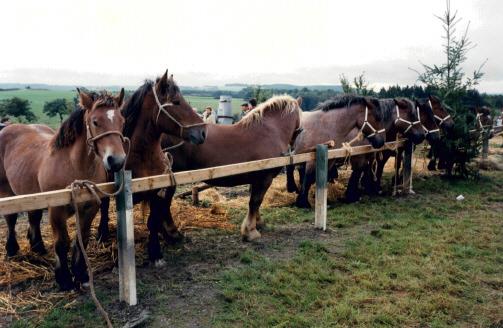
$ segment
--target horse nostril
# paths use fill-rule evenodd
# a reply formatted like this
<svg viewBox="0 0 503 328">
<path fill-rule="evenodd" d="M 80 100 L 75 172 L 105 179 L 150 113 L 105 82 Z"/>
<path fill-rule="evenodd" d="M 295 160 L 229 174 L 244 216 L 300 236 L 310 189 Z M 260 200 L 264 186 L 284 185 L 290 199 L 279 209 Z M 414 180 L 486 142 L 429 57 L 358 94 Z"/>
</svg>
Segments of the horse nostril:
<svg viewBox="0 0 503 328">
<path fill-rule="evenodd" d="M 206 138 L 206 131 L 204 130 L 202 130 L 201 135 L 203 142 Z"/>
<path fill-rule="evenodd" d="M 125 157 L 121 156 L 108 156 L 106 159 L 107 162 L 110 170 L 114 172 L 116 172 L 123 168 Z"/>
</svg>

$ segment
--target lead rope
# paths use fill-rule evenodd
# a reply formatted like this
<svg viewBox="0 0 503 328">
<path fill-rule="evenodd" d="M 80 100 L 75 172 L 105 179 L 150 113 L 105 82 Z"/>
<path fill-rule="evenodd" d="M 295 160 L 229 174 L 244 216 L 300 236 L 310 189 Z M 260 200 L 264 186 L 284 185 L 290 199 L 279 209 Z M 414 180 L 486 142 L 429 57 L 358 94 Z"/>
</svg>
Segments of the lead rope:
<svg viewBox="0 0 503 328">
<path fill-rule="evenodd" d="M 98 192 L 107 197 L 113 197 L 120 193 L 124 187 L 124 178 L 122 178 L 120 188 L 113 193 L 108 193 L 98 187 L 97 184 L 89 180 L 76 180 L 72 182 L 70 186 L 71 192 L 71 199 L 75 212 L 77 241 L 87 267 L 91 297 L 96 307 L 101 314 L 109 328 L 114 328 L 107 313 L 103 308 L 96 295 L 94 285 L 94 280 L 92 268 L 83 242 L 79 211 L 76 194 L 77 190 L 83 189 L 87 189 L 95 199 L 98 205 L 101 205 L 101 199 Z M 116 134 L 120 136 L 121 140 L 127 144 L 127 149 L 123 167 L 121 168 L 120 172 L 124 173 L 124 168 L 127 162 L 130 150 L 130 142 L 129 138 L 125 137 L 119 131 L 111 131 L 105 132 L 96 136 L 92 136 L 91 131 L 87 124 L 87 139 L 86 141 L 91 151 L 97 152 L 95 145 L 95 141 L 108 135 Z"/>
<path fill-rule="evenodd" d="M 113 326 L 106 311 L 101 304 L 98 299 L 95 292 L 93 271 L 83 242 L 79 211 L 77 200 L 77 190 L 84 189 L 88 190 L 94 197 L 99 206 L 102 203 L 98 192 L 108 197 L 113 197 L 120 193 L 124 187 L 124 179 L 121 179 L 121 184 L 118 190 L 112 193 L 108 193 L 99 188 L 96 183 L 88 180 L 75 180 L 70 186 L 72 204 L 75 210 L 77 240 L 83 257 L 87 267 L 91 297 L 96 307 L 106 322 L 108 328 L 112 328 Z"/>
</svg>

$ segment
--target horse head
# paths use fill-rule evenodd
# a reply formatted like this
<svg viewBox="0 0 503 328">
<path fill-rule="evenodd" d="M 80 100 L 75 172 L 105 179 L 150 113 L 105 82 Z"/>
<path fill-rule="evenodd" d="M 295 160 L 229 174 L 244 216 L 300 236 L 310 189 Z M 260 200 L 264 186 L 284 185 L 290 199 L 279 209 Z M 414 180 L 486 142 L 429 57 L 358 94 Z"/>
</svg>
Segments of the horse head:
<svg viewBox="0 0 503 328">
<path fill-rule="evenodd" d="M 380 148 L 384 145 L 385 141 L 385 130 L 381 121 L 380 108 L 379 102 L 376 98 L 366 97 L 364 105 L 359 106 L 358 114 L 357 123 L 361 131 L 364 136 L 371 144 L 375 148 Z"/>
<path fill-rule="evenodd" d="M 105 169 L 108 171 L 116 172 L 123 168 L 126 160 L 126 153 L 124 149 L 124 139 L 122 132 L 125 121 L 121 113 L 121 108 L 124 98 L 124 89 L 115 97 L 106 92 L 96 93 L 91 93 L 77 89 L 79 96 L 79 109 L 85 111 L 84 116 L 84 120 L 87 136 L 87 141 L 90 151 L 94 151 L 95 154 L 102 159 Z"/>
<path fill-rule="evenodd" d="M 449 108 L 444 104 L 442 102 L 438 97 L 431 95 L 429 96 L 430 106 L 432 109 L 434 116 L 437 121 L 437 125 L 445 132 L 448 134 L 452 132 L 454 127 L 454 121 L 449 113 Z"/>
<path fill-rule="evenodd" d="M 415 144 L 421 143 L 425 138 L 425 134 L 418 116 L 416 108 L 413 103 L 409 100 L 405 98 L 394 98 L 395 106 L 395 117 L 394 124 L 397 129 L 401 134 L 405 136 L 411 141 Z"/>
<path fill-rule="evenodd" d="M 423 99 L 416 99 L 415 104 L 417 111 L 417 115 L 425 133 L 425 137 L 429 143 L 432 143 L 439 139 L 440 135 L 440 131 L 435 119 L 430 103 L 427 99 L 421 98 Z"/>
<path fill-rule="evenodd" d="M 175 82 L 172 75 L 168 76 L 168 70 L 164 75 L 156 80 L 155 84 L 152 85 L 152 91 L 150 94 L 153 98 L 155 110 L 152 111 L 152 118 L 156 126 L 158 126 L 163 133 L 170 134 L 195 144 L 202 144 L 206 138 L 206 125 L 184 98 L 179 88 Z"/>
</svg>

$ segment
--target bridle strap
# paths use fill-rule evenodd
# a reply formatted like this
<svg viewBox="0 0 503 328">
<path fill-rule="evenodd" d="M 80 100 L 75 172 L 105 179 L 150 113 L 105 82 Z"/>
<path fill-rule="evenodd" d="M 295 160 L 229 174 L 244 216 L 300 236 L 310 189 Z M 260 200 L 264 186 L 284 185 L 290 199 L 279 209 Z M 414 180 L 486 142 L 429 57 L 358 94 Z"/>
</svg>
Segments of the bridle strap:
<svg viewBox="0 0 503 328">
<path fill-rule="evenodd" d="M 92 132 L 88 124 L 86 124 L 86 129 L 87 137 L 86 142 L 89 148 L 89 152 L 94 152 L 98 157 L 99 155 L 97 149 L 96 143 L 98 140 L 110 135 L 118 135 L 121 140 L 122 143 L 126 143 L 127 145 L 126 155 L 126 159 L 124 162 L 123 167 L 123 169 L 127 161 L 127 159 L 129 155 L 131 143 L 130 144 L 130 139 L 126 137 L 119 131 L 113 130 L 104 132 L 95 136 L 92 135 Z"/>
<path fill-rule="evenodd" d="M 436 129 L 429 129 L 421 123 L 421 125 L 426 135 L 434 133 L 439 133 L 440 131 L 441 130 L 437 127 Z M 419 121 L 421 121 L 420 108 L 419 106 L 416 107 L 417 113 L 417 114 Z"/>
<path fill-rule="evenodd" d="M 421 124 L 420 120 L 419 120 L 412 122 L 408 120 L 406 120 L 400 117 L 400 114 L 398 105 L 395 106 L 396 109 L 396 113 L 397 117 L 394 122 L 394 123 L 396 126 L 398 122 L 403 122 L 407 124 L 408 124 L 408 126 L 403 133 L 406 134 L 413 126 L 417 124 Z"/>
<path fill-rule="evenodd" d="M 438 120 L 438 126 L 441 127 L 444 122 L 450 118 L 451 118 L 451 115 L 449 114 L 442 118 L 439 116 L 435 114 L 434 113 L 434 118 Z M 428 103 L 429 105 L 432 109 L 433 111 L 433 107 L 431 103 L 431 100 L 428 100 Z"/>
<path fill-rule="evenodd" d="M 155 89 L 155 85 L 153 85 L 152 88 L 155 100 L 157 104 L 158 108 L 158 112 L 156 116 L 155 124 L 157 125 L 158 120 L 161 112 L 163 113 L 179 127 L 180 131 L 179 137 L 181 138 L 183 143 L 183 130 L 186 129 L 197 126 L 202 126 L 207 124 L 203 122 L 187 125 L 185 125 L 181 123 L 166 110 L 165 107 L 173 106 L 175 105 L 171 102 L 167 101 L 166 103 L 162 104 L 161 103 Z"/>
<path fill-rule="evenodd" d="M 386 132 L 384 128 L 380 130 L 375 129 L 368 121 L 368 108 L 366 105 L 365 110 L 365 115 L 364 122 L 360 130 L 361 131 L 363 135 L 363 132 L 364 128 L 368 126 L 371 129 L 372 133 L 365 136 L 368 138 L 370 138 L 376 135 L 377 134 Z"/>
</svg>

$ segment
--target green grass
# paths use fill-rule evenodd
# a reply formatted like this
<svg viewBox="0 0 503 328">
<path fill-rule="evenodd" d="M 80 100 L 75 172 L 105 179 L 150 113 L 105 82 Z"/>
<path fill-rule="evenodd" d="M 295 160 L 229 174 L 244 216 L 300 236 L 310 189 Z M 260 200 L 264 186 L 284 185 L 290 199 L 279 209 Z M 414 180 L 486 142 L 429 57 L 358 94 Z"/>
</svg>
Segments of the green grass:
<svg viewBox="0 0 503 328">
<path fill-rule="evenodd" d="M 62 90 L 38 90 L 20 89 L 22 90 L 8 91 L 0 91 L 0 100 L 6 99 L 14 97 L 18 97 L 30 101 L 31 108 L 35 115 L 37 116 L 38 120 L 37 122 L 43 124 L 48 125 L 54 128 L 55 127 L 59 126 L 59 118 L 55 117 L 51 118 L 43 113 L 43 107 L 46 102 L 51 101 L 58 98 L 63 98 L 69 101 L 73 101 L 73 99 L 76 95 L 76 91 Z"/>
<path fill-rule="evenodd" d="M 76 91 L 64 90 L 52 90 L 20 89 L 22 90 L 6 91 L 0 91 L 0 100 L 16 97 L 29 100 L 32 110 L 38 119 L 37 123 L 45 124 L 54 128 L 58 127 L 60 123 L 58 117 L 49 117 L 43 113 L 43 107 L 46 102 L 59 98 L 63 98 L 73 102 L 73 99 L 76 95 Z M 217 109 L 218 107 L 219 100 L 210 97 L 186 96 L 186 99 L 192 106 L 197 108 L 199 112 L 202 112 L 206 106 L 210 105 L 213 109 Z M 240 106 L 244 101 L 243 99 L 235 98 L 232 102 L 233 113 L 236 114 L 240 113 Z"/>
<path fill-rule="evenodd" d="M 501 202 L 498 209 L 492 208 L 490 199 L 500 193 L 503 182 L 503 174 L 499 173 L 490 180 L 445 182 L 438 178 L 416 183 L 416 188 L 422 195 L 398 199 L 384 198 L 374 201 L 365 201 L 359 204 L 340 206 L 328 211 L 329 227 L 347 235 L 342 253 L 332 251 L 334 240 L 323 242 L 307 240 L 299 244 L 293 259 L 276 261 L 257 253 L 246 253 L 241 256 L 242 267 L 231 269 L 222 274 L 220 284 L 221 297 L 220 312 L 213 322 L 216 327 L 317 327 L 342 326 L 430 326 L 434 327 L 461 326 L 486 326 L 503 319 L 503 260 Z M 290 222 L 301 222 L 305 220 L 304 211 L 299 211 L 299 215 L 289 215 Z M 462 193 L 467 199 L 458 203 L 453 198 Z M 274 220 L 274 216 L 268 215 L 267 220 Z"/>
</svg>

